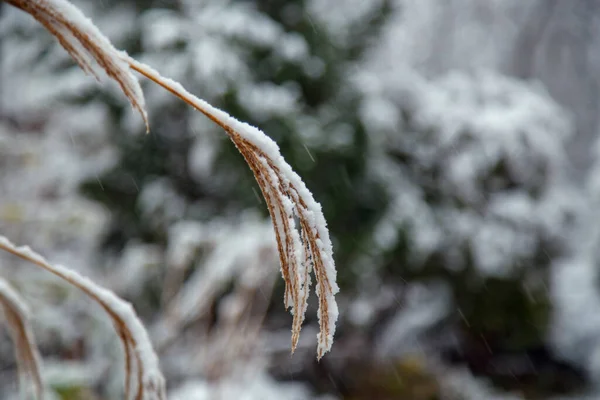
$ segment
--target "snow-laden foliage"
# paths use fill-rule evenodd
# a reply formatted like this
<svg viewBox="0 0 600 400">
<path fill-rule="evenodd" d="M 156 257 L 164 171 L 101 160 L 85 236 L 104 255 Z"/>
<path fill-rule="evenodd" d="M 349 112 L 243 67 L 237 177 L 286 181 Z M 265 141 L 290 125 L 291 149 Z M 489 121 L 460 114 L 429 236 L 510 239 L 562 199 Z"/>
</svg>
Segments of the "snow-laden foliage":
<svg viewBox="0 0 600 400">
<path fill-rule="evenodd" d="M 595 376 L 600 372 L 600 320 L 596 311 L 600 303 L 600 293 L 598 269 L 600 265 L 600 230 L 598 226 L 600 198 L 600 182 L 599 178 L 600 164 L 596 161 L 587 175 L 585 188 L 587 196 L 581 200 L 581 212 L 578 229 L 573 236 L 574 249 L 572 253 L 556 262 L 552 270 L 552 291 L 554 308 L 554 323 L 550 333 L 553 345 L 564 358 L 584 366 L 590 375 Z M 598 160 L 599 139 L 592 150 Z"/>
<path fill-rule="evenodd" d="M 491 71 L 459 71 L 438 75 L 433 74 L 415 60 L 402 56 L 413 35 L 408 32 L 418 20 L 408 18 L 405 24 L 388 25 L 381 42 L 371 48 L 363 68 L 354 77 L 355 84 L 364 95 L 361 103 L 360 118 L 373 139 L 370 170 L 385 183 L 390 202 L 371 237 L 372 247 L 357 258 L 356 269 L 367 275 L 372 265 L 378 265 L 387 276 L 395 277 L 407 287 L 398 295 L 405 299 L 424 280 L 442 284 L 432 286 L 433 305 L 421 304 L 420 309 L 399 308 L 380 336 L 382 349 L 394 349 L 395 354 L 413 354 L 415 342 L 423 341 L 423 335 L 449 320 L 456 321 L 443 340 L 455 347 L 452 341 L 478 341 L 472 336 L 492 337 L 497 348 L 528 348 L 544 341 L 552 322 L 550 314 L 549 267 L 557 256 L 566 255 L 573 247 L 569 237 L 573 233 L 581 202 L 574 200 L 578 193 L 566 180 L 567 161 L 565 147 L 574 132 L 571 116 L 562 109 L 538 83 L 519 80 Z M 417 3 L 394 15 L 401 20 L 420 10 L 426 13 L 435 11 Z M 513 300 L 522 305 L 517 312 L 507 304 Z M 411 340 L 393 340 L 400 332 Z M 412 322 L 417 328 L 407 334 Z M 540 322 L 525 327 L 532 319 Z M 418 52 L 411 52 L 411 57 L 420 57 Z M 424 56 L 423 63 L 433 61 Z"/>
<path fill-rule="evenodd" d="M 437 76 L 451 70 L 492 70 L 504 72 L 510 67 L 511 58 L 515 42 L 518 38 L 524 24 L 539 11 L 538 6 L 544 6 L 543 2 L 536 0 L 525 2 L 517 0 L 493 0 L 483 3 L 477 0 L 464 0 L 440 3 L 435 0 L 393 0 L 392 4 L 395 11 L 385 28 L 385 33 L 375 48 L 377 52 L 385 48 L 386 54 L 381 53 L 375 62 L 407 64 L 428 76 Z"/>
<path fill-rule="evenodd" d="M 243 379 L 229 382 L 228 381 L 222 382 L 212 385 L 202 381 L 196 382 L 190 382 L 184 385 L 175 391 L 172 396 L 172 400 L 207 400 L 212 399 L 215 394 L 227 399 L 240 398 L 251 400 L 277 400 L 283 398 L 291 400 L 303 400 L 309 398 L 309 394 L 306 389 L 300 385 L 292 383 L 281 385 L 276 384 L 270 377 L 263 375 L 253 376 L 247 380 Z"/>
<path fill-rule="evenodd" d="M 559 252 L 564 242 L 562 235 L 572 212 L 568 196 L 561 184 L 561 176 L 565 163 L 563 147 L 571 132 L 571 126 L 565 113 L 539 88 L 496 75 L 456 73 L 433 81 L 426 81 L 416 76 L 404 88 L 402 79 L 398 80 L 398 87 L 382 82 L 371 83 L 372 76 L 367 74 L 357 81 L 369 95 L 364 101 L 362 115 L 366 125 L 379 137 L 380 145 L 387 156 L 374 161 L 374 171 L 390 184 L 388 189 L 393 199 L 387 215 L 374 232 L 375 243 L 383 252 L 392 250 L 406 234 L 409 257 L 419 263 L 434 255 L 440 255 L 445 268 L 456 269 L 472 267 L 483 276 L 504 276 L 514 274 L 521 266 L 543 263 L 544 252 Z M 397 121 L 392 125 L 384 125 L 381 121 Z M 394 130 L 400 126 L 401 135 Z"/>
</svg>

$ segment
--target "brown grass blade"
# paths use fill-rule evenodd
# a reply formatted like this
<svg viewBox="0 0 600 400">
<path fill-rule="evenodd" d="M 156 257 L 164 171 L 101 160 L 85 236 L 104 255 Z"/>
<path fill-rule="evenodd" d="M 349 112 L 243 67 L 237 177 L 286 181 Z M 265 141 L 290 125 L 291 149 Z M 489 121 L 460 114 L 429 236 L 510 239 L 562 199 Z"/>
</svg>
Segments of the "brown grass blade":
<svg viewBox="0 0 600 400">
<path fill-rule="evenodd" d="M 317 283 L 316 288 L 319 299 L 319 308 L 318 315 L 321 329 L 318 338 L 318 359 L 331 349 L 338 311 L 334 295 L 339 291 L 336 281 L 336 274 L 331 243 L 326 223 L 321 208 L 301 179 L 283 159 L 275 142 L 258 129 L 239 121 L 188 92 L 178 83 L 162 76 L 154 70 L 146 65 L 129 58 L 131 68 L 158 84 L 202 113 L 218 125 L 223 128 L 243 156 L 253 173 L 265 199 L 274 225 L 282 272 L 286 285 L 285 305 L 292 308 L 293 317 L 292 338 L 292 351 L 295 349 L 306 309 L 310 283 L 310 272 L 314 271 Z"/>
<path fill-rule="evenodd" d="M 284 160 L 276 143 L 258 129 L 239 121 L 188 92 L 179 83 L 163 77 L 153 69 L 129 57 L 126 53 L 117 51 L 89 20 L 74 6 L 66 0 L 4 0 L 32 15 L 52 33 L 85 71 L 93 73 L 91 58 L 95 60 L 120 86 L 133 105 L 142 115 L 147 125 L 143 95 L 138 82 L 128 69 L 127 65 L 161 86 L 199 111 L 223 128 L 240 152 L 251 169 L 266 201 L 275 230 L 282 274 L 286 284 L 285 305 L 292 309 L 293 318 L 292 331 L 292 353 L 296 347 L 307 306 L 310 283 L 310 272 L 314 270 L 319 306 L 318 316 L 321 329 L 318 338 L 318 359 L 331 349 L 338 311 L 334 295 L 339 291 L 336 281 L 336 272 L 328 229 L 321 208 L 301 179 Z"/>
<path fill-rule="evenodd" d="M 131 72 L 126 61 L 128 56 L 125 52 L 117 50 L 111 43 L 79 9 L 66 0 L 3 0 L 8 3 L 28 13 L 47 29 L 59 42 L 84 71 L 99 78 L 94 69 L 94 61 L 102 68 L 109 77 L 116 81 L 132 105 L 141 115 L 146 125 L 147 130 L 149 130 L 149 124 L 145 107 L 145 102 L 142 90 L 137 79 Z"/>
<path fill-rule="evenodd" d="M 35 398 L 39 400 L 43 399 L 43 391 L 44 387 L 40 373 L 41 369 L 41 363 L 39 353 L 30 322 L 28 309 L 15 290 L 5 280 L 0 278 L 0 307 L 7 323 L 15 348 L 15 356 L 19 371 L 21 389 L 24 390 L 27 379 L 32 383 L 34 390 Z"/>
<path fill-rule="evenodd" d="M 4 237 L 0 235 L 0 249 L 15 255 L 55 275 L 81 290 L 101 306 L 112 320 L 118 335 L 124 347 L 126 369 L 125 382 L 126 399 L 133 398 L 137 400 L 166 400 L 165 380 L 160 370 L 158 359 L 154 351 L 146 330 L 130 304 L 121 299 L 112 292 L 98 285 L 89 279 L 63 266 L 50 264 L 41 256 L 26 246 L 18 247 Z"/>
</svg>

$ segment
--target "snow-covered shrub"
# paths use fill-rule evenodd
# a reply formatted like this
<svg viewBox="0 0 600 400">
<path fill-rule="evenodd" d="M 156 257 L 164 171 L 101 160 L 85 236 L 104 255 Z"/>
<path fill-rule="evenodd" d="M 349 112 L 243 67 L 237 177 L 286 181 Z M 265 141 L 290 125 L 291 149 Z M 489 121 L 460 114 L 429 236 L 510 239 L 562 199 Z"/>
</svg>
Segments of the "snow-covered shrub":
<svg viewBox="0 0 600 400">
<path fill-rule="evenodd" d="M 401 241 L 402 232 L 406 232 L 407 263 L 421 264 L 437 253 L 444 268 L 457 271 L 471 266 L 478 275 L 500 277 L 517 274 L 522 266 L 543 265 L 549 256 L 543 253 L 560 253 L 563 241 L 564 228 L 569 222 L 572 210 L 563 188 L 564 144 L 572 131 L 567 116 L 541 89 L 497 75 L 455 73 L 431 82 L 415 78 L 409 87 L 396 89 L 390 84 L 380 91 L 366 87 L 374 92 L 364 101 L 363 118 L 373 134 L 378 136 L 380 150 L 385 156 L 374 159 L 373 168 L 389 185 L 387 189 L 393 199 L 385 217 L 375 231 L 374 240 L 380 250 L 389 251 Z M 384 126 L 377 119 L 396 121 L 393 126 Z"/>
<path fill-rule="evenodd" d="M 396 78 L 387 73 L 382 80 L 375 64 L 356 75 L 356 85 L 366 94 L 361 109 L 361 118 L 376 145 L 372 147 L 370 170 L 385 183 L 390 202 L 374 231 L 369 252 L 361 254 L 354 267 L 367 276 L 374 265 L 382 267 L 382 273 L 410 289 L 414 282 L 442 280 L 444 290 L 451 288 L 453 305 L 427 326 L 446 320 L 454 321 L 463 342 L 487 340 L 499 349 L 524 349 L 544 343 L 551 317 L 548 267 L 556 257 L 567 254 L 570 248 L 569 234 L 573 232 L 579 204 L 573 201 L 575 190 L 570 187 L 564 176 L 567 163 L 563 148 L 572 131 L 568 115 L 538 86 L 496 74 L 455 72 L 436 79 L 426 79 L 406 66 Z"/>
</svg>

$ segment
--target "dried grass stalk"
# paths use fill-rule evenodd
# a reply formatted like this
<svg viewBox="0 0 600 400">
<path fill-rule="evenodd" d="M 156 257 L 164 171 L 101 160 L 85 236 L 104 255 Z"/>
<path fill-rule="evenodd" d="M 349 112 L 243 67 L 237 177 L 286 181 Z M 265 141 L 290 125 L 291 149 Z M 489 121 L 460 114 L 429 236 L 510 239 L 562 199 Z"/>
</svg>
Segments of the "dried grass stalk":
<svg viewBox="0 0 600 400">
<path fill-rule="evenodd" d="M 292 353 L 296 347 L 307 306 L 307 300 L 311 281 L 309 272 L 314 271 L 317 283 L 316 288 L 319 299 L 319 307 L 318 316 L 321 329 L 318 335 L 318 356 L 319 360 L 331 348 L 338 312 L 334 296 L 338 291 L 332 247 L 326 223 L 321 208 L 303 182 L 282 157 L 276 143 L 258 129 L 235 119 L 223 111 L 214 107 L 185 90 L 179 83 L 163 77 L 156 71 L 146 65 L 129 58 L 130 67 L 158 84 L 202 113 L 218 125 L 223 128 L 240 152 L 251 169 L 266 201 L 271 218 L 274 224 L 282 272 L 286 284 L 285 305 L 291 308 L 294 316 L 292 330 Z"/>
<path fill-rule="evenodd" d="M 138 81 L 129 69 L 126 60 L 128 56 L 124 51 L 117 50 L 111 43 L 81 11 L 67 0 L 3 0 L 24 11 L 32 16 L 57 38 L 59 42 L 85 72 L 90 74 L 99 79 L 94 67 L 94 60 L 109 77 L 116 81 L 132 105 L 141 115 L 148 131 L 149 126 L 143 93 Z"/>
<path fill-rule="evenodd" d="M 38 349 L 35 340 L 29 317 L 29 310 L 18 294 L 11 286 L 8 282 L 0 277 L 0 307 L 7 323 L 14 344 L 15 352 L 15 356 L 17 363 L 21 390 L 25 391 L 26 385 L 29 381 L 33 386 L 35 398 L 41 400 L 43 397 L 43 391 L 44 387 L 41 376 L 41 363 Z"/>
<path fill-rule="evenodd" d="M 89 279 L 61 265 L 52 265 L 41 256 L 26 246 L 18 247 L 4 237 L 0 235 L 0 249 L 11 253 L 48 271 L 80 289 L 101 306 L 112 320 L 118 335 L 124 347 L 126 368 L 125 399 L 148 400 L 166 400 L 165 380 L 159 368 L 158 359 L 153 349 L 146 330 L 130 304 L 121 299 L 112 292 L 98 285 Z"/>
<path fill-rule="evenodd" d="M 331 348 L 338 310 L 334 295 L 338 292 L 332 247 L 326 223 L 321 208 L 301 179 L 283 159 L 276 144 L 260 130 L 239 121 L 188 92 L 179 83 L 163 77 L 153 69 L 129 57 L 126 53 L 117 51 L 89 20 L 74 6 L 66 0 L 4 0 L 31 14 L 53 34 L 84 70 L 93 73 L 89 56 L 97 61 L 107 74 L 117 81 L 135 108 L 139 110 L 147 124 L 143 96 L 138 82 L 129 72 L 127 65 L 166 89 L 202 113 L 225 130 L 251 169 L 266 201 L 275 230 L 282 274 L 286 284 L 285 305 L 292 309 L 293 318 L 292 331 L 292 353 L 296 347 L 307 306 L 307 300 L 311 281 L 310 274 L 313 270 L 316 277 L 316 291 L 319 297 L 319 309 L 318 313 L 320 328 L 317 353 L 319 359 Z"/>
</svg>

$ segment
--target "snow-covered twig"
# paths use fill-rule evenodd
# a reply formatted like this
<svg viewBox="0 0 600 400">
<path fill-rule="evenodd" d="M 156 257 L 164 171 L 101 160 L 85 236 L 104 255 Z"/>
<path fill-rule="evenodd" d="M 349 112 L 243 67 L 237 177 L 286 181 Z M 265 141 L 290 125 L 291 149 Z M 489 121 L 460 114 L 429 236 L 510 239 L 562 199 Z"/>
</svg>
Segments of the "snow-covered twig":
<svg viewBox="0 0 600 400">
<path fill-rule="evenodd" d="M 26 246 L 18 247 L 12 243 L 5 237 L 0 235 L 0 249 L 13 254 L 46 270 L 61 278 L 70 284 L 80 289 L 99 304 L 106 312 L 112 320 L 118 335 L 124 346 L 126 371 L 125 380 L 126 399 L 147 400 L 166 400 L 165 381 L 159 367 L 158 359 L 154 351 L 146 330 L 130 304 L 126 302 L 107 289 L 101 287 L 89 279 L 61 265 L 52 265 L 41 256 Z"/>
<path fill-rule="evenodd" d="M 43 384 L 41 376 L 41 363 L 38 349 L 34 337 L 29 318 L 29 310 L 18 294 L 6 280 L 0 278 L 0 308 L 4 316 L 14 343 L 15 351 L 15 356 L 19 371 L 19 380 L 24 391 L 25 383 L 28 379 L 33 386 L 36 399 L 42 399 L 43 395 Z"/>
</svg>

